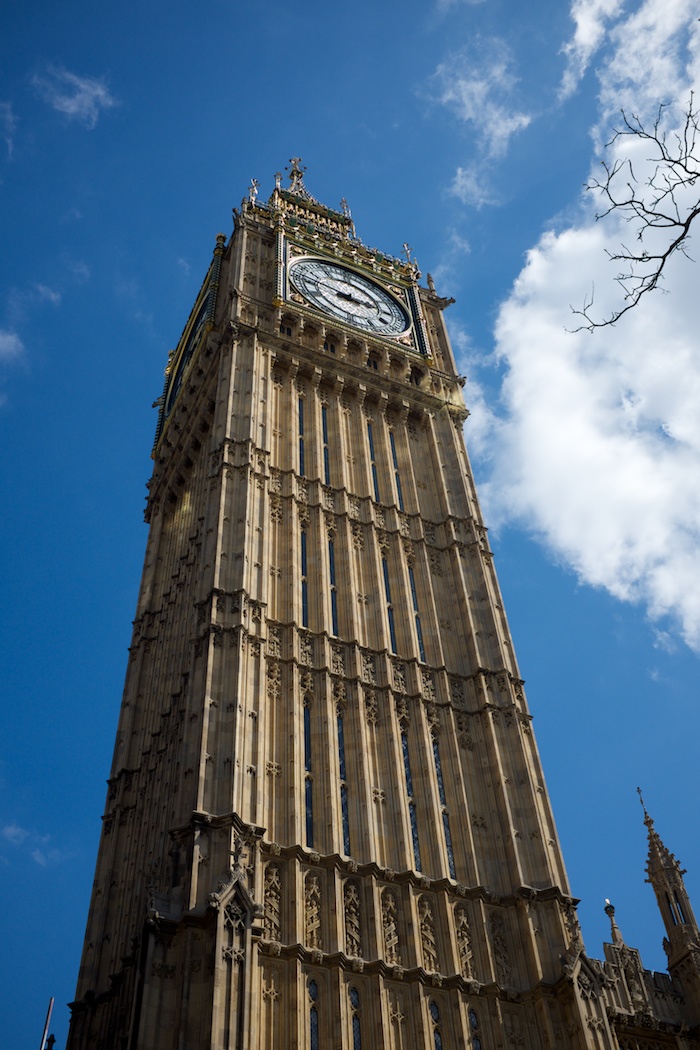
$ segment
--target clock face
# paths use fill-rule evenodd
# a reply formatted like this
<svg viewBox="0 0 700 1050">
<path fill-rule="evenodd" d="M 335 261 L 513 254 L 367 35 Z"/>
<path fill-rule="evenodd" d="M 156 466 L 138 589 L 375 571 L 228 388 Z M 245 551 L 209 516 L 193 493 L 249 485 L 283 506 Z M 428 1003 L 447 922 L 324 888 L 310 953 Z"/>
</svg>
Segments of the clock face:
<svg viewBox="0 0 700 1050">
<path fill-rule="evenodd" d="M 301 259 L 292 264 L 289 277 L 292 285 L 311 304 L 341 321 L 370 332 L 385 335 L 398 335 L 406 331 L 410 324 L 408 314 L 393 296 L 369 279 L 343 266 L 320 259 Z"/>
</svg>

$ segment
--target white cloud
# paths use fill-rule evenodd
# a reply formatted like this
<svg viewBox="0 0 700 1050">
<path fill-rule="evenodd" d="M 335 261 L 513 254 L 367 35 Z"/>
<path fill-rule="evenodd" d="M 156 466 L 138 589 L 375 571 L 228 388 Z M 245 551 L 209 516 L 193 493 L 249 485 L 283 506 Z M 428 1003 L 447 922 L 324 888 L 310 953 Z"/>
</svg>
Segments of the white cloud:
<svg viewBox="0 0 700 1050">
<path fill-rule="evenodd" d="M 14 149 L 14 138 L 17 126 L 17 119 L 14 114 L 11 103 L 5 102 L 0 102 L 0 135 L 4 139 L 7 149 L 9 157 L 12 157 Z"/>
<path fill-rule="evenodd" d="M 30 834 L 30 832 L 13 823 L 14 824 L 6 825 L 2 830 L 2 837 L 13 845 L 21 845 Z"/>
<path fill-rule="evenodd" d="M 32 82 L 42 99 L 70 119 L 79 121 L 90 129 L 94 128 L 101 112 L 117 105 L 117 101 L 111 94 L 104 79 L 80 76 L 60 67 L 49 66 L 44 75 L 34 75 Z"/>
<path fill-rule="evenodd" d="M 490 187 L 489 171 L 494 160 L 504 157 L 507 152 L 512 136 L 528 127 L 533 116 L 518 109 L 517 78 L 511 53 L 506 43 L 498 38 L 476 38 L 471 47 L 462 49 L 437 67 L 432 79 L 437 88 L 434 100 L 452 110 L 460 121 L 473 129 L 474 158 L 458 168 L 450 190 L 465 203 L 478 208 L 497 203 L 498 197 Z"/>
<path fill-rule="evenodd" d="M 492 205 L 498 203 L 498 198 L 494 190 L 488 183 L 488 179 L 480 164 L 475 161 L 463 167 L 458 167 L 449 190 L 465 204 L 478 209 L 486 205 Z"/>
<path fill-rule="evenodd" d="M 440 13 L 444 13 L 458 6 L 475 6 L 485 1 L 483 0 L 437 0 L 437 9 Z"/>
<path fill-rule="evenodd" d="M 4 361 L 8 362 L 16 359 L 22 355 L 24 351 L 24 346 L 19 336 L 13 331 L 4 329 L 0 329 L 0 362 Z"/>
<path fill-rule="evenodd" d="M 563 46 L 562 51 L 566 58 L 566 67 L 559 90 L 559 96 L 562 101 L 572 95 L 586 71 L 594 54 L 601 46 L 605 38 L 606 23 L 618 16 L 624 5 L 624 0 L 573 0 L 570 12 L 575 28 L 572 38 Z"/>
<path fill-rule="evenodd" d="M 511 136 L 529 125 L 532 116 L 517 110 L 515 105 L 518 80 L 513 71 L 513 60 L 510 50 L 504 41 L 497 38 L 477 41 L 474 49 L 463 49 L 438 66 L 434 76 L 439 86 L 438 101 L 454 110 L 459 120 L 474 127 L 480 149 L 489 157 L 501 157 L 506 153 Z"/>
<path fill-rule="evenodd" d="M 24 847 L 21 851 L 21 856 L 29 855 L 33 861 L 41 867 L 45 867 L 62 862 L 70 858 L 71 852 L 51 846 L 51 836 L 39 834 L 21 827 L 15 823 L 11 823 L 0 830 L 0 836 L 10 845 L 17 848 Z M 6 864 L 10 862 L 7 857 L 0 857 L 0 863 Z"/>
<path fill-rule="evenodd" d="M 492 433 L 492 475 L 483 493 L 491 518 L 519 521 L 539 536 L 557 558 L 571 566 L 583 582 L 602 587 L 622 600 L 642 603 L 657 626 L 659 645 L 670 629 L 700 650 L 700 431 L 700 346 L 696 337 L 700 323 L 697 265 L 679 255 L 672 261 L 664 287 L 669 294 L 651 293 L 616 326 L 575 333 L 565 331 L 575 325 L 568 304 L 580 305 L 593 284 L 596 316 L 607 317 L 620 302 L 620 290 L 614 280 L 618 267 L 605 256 L 634 234 L 616 215 L 595 223 L 592 200 L 584 202 L 578 224 L 544 235 L 532 250 L 497 321 L 497 351 L 507 370 L 503 386 L 504 416 Z M 614 111 L 615 84 L 631 102 L 637 89 L 640 115 L 655 111 L 659 91 L 683 104 L 695 82 L 700 40 L 690 14 L 696 13 L 696 3 L 644 1 L 615 31 L 616 48 L 598 71 L 601 83 L 600 133 Z M 642 145 L 636 150 L 635 169 L 642 186 L 649 173 L 644 166 L 649 149 Z M 650 90 L 646 62 L 657 62 L 665 76 Z M 617 141 L 614 150 L 630 144 Z"/>
<path fill-rule="evenodd" d="M 50 302 L 51 304 L 56 305 L 60 304 L 61 300 L 61 293 L 43 284 L 37 283 L 35 286 L 35 292 L 38 298 L 42 301 Z"/>
</svg>

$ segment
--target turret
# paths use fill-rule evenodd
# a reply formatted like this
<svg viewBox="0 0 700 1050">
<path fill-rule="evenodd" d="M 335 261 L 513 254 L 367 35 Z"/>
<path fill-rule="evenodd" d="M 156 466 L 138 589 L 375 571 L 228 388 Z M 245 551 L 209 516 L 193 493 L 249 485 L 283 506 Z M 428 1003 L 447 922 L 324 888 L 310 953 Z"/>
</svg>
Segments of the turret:
<svg viewBox="0 0 700 1050">
<path fill-rule="evenodd" d="M 700 934 L 683 878 L 685 871 L 675 857 L 663 843 L 645 806 L 640 792 L 640 798 L 644 812 L 644 822 L 648 832 L 647 880 L 654 890 L 666 931 L 663 945 L 667 955 L 669 972 L 672 978 L 679 978 L 684 988 L 689 1023 L 700 1024 Z"/>
</svg>

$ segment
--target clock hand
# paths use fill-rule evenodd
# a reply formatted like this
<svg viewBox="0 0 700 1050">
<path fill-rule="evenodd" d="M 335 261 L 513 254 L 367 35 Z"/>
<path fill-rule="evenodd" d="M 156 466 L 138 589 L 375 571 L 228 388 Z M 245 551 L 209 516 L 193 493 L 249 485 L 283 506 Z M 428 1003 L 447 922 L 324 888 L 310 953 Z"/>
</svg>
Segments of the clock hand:
<svg viewBox="0 0 700 1050">
<path fill-rule="evenodd" d="M 351 294 L 338 290 L 336 292 L 336 296 L 352 303 L 365 307 L 369 307 L 374 305 L 370 302 L 355 297 Z"/>
</svg>

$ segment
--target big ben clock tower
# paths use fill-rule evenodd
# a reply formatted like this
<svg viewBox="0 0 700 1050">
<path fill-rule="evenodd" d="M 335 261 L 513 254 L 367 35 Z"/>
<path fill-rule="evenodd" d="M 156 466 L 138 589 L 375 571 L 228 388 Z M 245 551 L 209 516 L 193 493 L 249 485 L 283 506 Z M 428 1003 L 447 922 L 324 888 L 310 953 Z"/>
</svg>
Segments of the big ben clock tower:
<svg viewBox="0 0 700 1050">
<path fill-rule="evenodd" d="M 583 949 L 528 712 L 461 432 L 467 412 L 442 313 L 450 301 L 421 285 L 416 263 L 368 249 L 357 237 L 349 210 L 325 208 L 306 191 L 300 161 L 293 160 L 287 189 L 279 177 L 267 203 L 258 202 L 256 182 L 236 217 L 229 243 L 222 234 L 179 344 L 169 358 L 159 414 L 147 513 L 150 529 L 69 1042 L 70 1050 L 322 1050 L 487 1050 L 502 1047 L 612 1050 L 613 1040 L 600 991 L 606 980 Z"/>
</svg>

